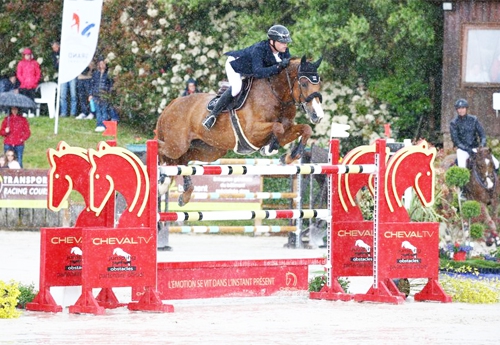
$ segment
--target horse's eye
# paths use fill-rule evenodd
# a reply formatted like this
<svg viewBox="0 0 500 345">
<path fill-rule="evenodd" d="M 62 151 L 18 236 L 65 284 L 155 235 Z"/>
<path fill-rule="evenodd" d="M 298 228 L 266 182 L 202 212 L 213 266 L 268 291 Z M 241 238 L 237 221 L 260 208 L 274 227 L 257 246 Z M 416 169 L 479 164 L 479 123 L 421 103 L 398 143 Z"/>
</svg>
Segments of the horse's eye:
<svg viewBox="0 0 500 345">
<path fill-rule="evenodd" d="M 305 88 L 309 85 L 305 82 L 303 82 L 302 84 L 301 82 L 301 87 L 304 88 Z"/>
</svg>

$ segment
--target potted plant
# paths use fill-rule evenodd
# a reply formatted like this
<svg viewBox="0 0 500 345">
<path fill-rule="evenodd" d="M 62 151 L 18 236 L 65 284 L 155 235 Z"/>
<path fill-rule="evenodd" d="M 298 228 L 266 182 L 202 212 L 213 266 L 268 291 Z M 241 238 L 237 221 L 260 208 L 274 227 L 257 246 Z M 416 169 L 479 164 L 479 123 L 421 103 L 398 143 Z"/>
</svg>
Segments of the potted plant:
<svg viewBox="0 0 500 345">
<path fill-rule="evenodd" d="M 455 244 L 449 244 L 448 246 L 448 250 L 450 254 L 450 258 L 451 257 L 456 261 L 465 261 L 467 255 L 472 249 L 473 248 L 469 245 L 463 245 L 457 242 L 453 243 Z"/>
</svg>

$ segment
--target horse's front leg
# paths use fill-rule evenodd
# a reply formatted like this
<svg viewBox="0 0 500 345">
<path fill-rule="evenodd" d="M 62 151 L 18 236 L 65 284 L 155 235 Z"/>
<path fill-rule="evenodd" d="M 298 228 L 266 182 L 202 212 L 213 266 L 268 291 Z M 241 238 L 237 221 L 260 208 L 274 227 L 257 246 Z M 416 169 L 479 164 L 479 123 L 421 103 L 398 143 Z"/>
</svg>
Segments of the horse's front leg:
<svg viewBox="0 0 500 345">
<path fill-rule="evenodd" d="M 192 183 L 191 176 L 183 176 L 183 182 L 184 180 L 183 187 L 183 193 L 179 196 L 178 201 L 178 205 L 182 207 L 183 206 L 187 204 L 190 200 L 192 193 L 194 190 L 194 186 Z"/>
<path fill-rule="evenodd" d="M 305 124 L 295 124 L 285 130 L 283 134 L 278 139 L 281 146 L 285 145 L 296 140 L 297 138 L 301 137 L 301 139 L 296 147 L 289 153 L 284 157 L 284 163 L 289 164 L 296 160 L 301 158 L 308 141 L 312 134 L 312 130 L 310 126 Z"/>
</svg>

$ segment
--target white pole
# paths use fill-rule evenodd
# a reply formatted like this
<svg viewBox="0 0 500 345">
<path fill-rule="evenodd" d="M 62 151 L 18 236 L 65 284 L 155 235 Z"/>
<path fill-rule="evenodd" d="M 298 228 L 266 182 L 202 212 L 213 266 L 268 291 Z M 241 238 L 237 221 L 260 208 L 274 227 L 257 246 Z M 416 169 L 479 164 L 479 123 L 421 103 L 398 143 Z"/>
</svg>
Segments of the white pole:
<svg viewBox="0 0 500 345">
<path fill-rule="evenodd" d="M 56 101 L 54 119 L 55 117 L 54 130 L 54 134 L 57 135 L 58 133 L 58 121 L 59 115 L 60 99 L 60 86 L 59 77 L 58 80 L 56 92 Z"/>
</svg>

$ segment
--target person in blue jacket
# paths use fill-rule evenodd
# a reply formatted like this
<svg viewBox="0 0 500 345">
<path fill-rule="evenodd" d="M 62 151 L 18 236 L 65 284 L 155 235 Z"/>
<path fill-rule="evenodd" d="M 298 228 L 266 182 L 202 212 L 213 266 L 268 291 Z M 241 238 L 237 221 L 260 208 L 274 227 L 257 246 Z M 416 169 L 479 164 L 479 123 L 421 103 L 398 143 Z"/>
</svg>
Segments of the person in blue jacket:
<svg viewBox="0 0 500 345">
<path fill-rule="evenodd" d="M 224 108 L 229 105 L 236 95 L 241 91 L 242 83 L 242 77 L 266 78 L 275 75 L 288 66 L 291 56 L 287 45 L 292 41 L 289 30 L 285 27 L 281 25 L 274 25 L 267 31 L 268 40 L 264 40 L 244 49 L 225 53 L 228 57 L 225 66 L 227 76 L 230 86 L 222 95 L 211 112 L 206 117 L 202 123 L 207 130 L 211 129 L 215 123 L 217 117 Z"/>
</svg>

